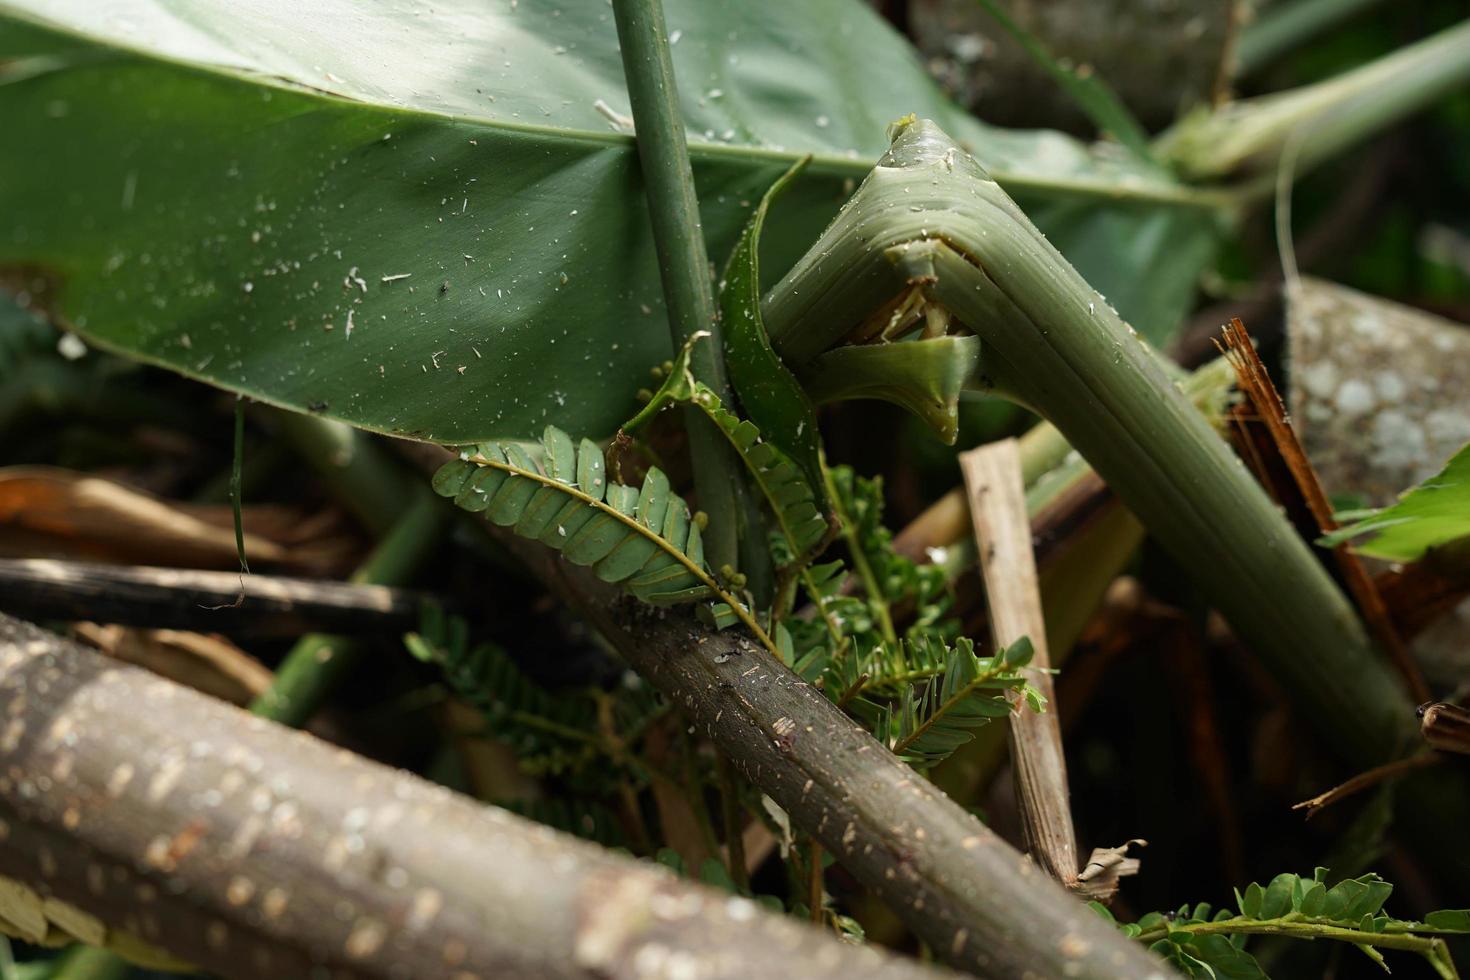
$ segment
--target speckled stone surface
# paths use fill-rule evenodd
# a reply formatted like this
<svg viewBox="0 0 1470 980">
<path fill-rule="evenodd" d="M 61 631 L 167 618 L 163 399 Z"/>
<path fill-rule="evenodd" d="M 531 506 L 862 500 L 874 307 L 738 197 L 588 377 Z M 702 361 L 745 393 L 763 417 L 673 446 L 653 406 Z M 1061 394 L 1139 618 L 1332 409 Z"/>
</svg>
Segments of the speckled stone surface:
<svg viewBox="0 0 1470 980">
<path fill-rule="evenodd" d="M 1289 297 L 1289 352 L 1290 408 L 1298 434 L 1329 495 L 1357 494 L 1373 507 L 1391 504 L 1402 491 L 1434 475 L 1470 438 L 1470 327 L 1325 281 L 1306 279 Z M 1470 679 L 1470 604 L 1468 600 L 1417 637 L 1412 647 L 1431 683 L 1450 692 Z"/>
<path fill-rule="evenodd" d="M 1329 494 L 1362 494 L 1373 507 L 1392 503 L 1400 492 L 1436 473 L 1451 455 L 1470 440 L 1470 327 L 1320 280 L 1305 279 L 1289 301 L 1289 359 L 1290 404 L 1294 425 Z"/>
</svg>

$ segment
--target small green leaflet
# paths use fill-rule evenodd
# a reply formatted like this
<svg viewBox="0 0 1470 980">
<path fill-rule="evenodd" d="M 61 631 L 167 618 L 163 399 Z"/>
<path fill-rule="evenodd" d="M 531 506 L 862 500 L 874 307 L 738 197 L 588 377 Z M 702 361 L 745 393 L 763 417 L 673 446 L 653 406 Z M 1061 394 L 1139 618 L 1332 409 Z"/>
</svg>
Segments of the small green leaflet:
<svg viewBox="0 0 1470 980">
<path fill-rule="evenodd" d="M 867 724 L 881 742 L 920 771 L 936 765 L 974 737 L 974 730 L 995 718 L 1005 717 L 1013 710 L 1008 694 L 1019 691 L 1034 711 L 1042 710 L 1040 696 L 1027 685 L 1021 670 L 1030 660 L 1034 651 L 1027 637 L 989 657 L 976 656 L 972 641 L 960 637 L 951 648 L 938 639 L 924 637 L 910 642 L 935 646 L 944 662 L 944 670 L 921 685 L 904 686 L 896 703 L 883 705 L 861 698 L 853 703 L 852 713 Z"/>
<path fill-rule="evenodd" d="M 1325 547 L 1333 547 L 1372 532 L 1375 537 L 1353 546 L 1359 554 L 1387 560 L 1406 562 L 1420 560 L 1429 551 L 1470 539 L 1470 444 L 1457 452 L 1440 473 L 1405 493 L 1398 502 L 1320 538 L 1317 543 Z"/>
<path fill-rule="evenodd" d="M 1224 980 L 1267 980 L 1259 963 L 1243 947 L 1251 935 L 1266 934 L 1302 939 L 1329 939 L 1350 943 L 1387 970 L 1378 946 L 1418 953 L 1442 978 L 1458 977 L 1442 935 L 1470 932 L 1470 910 L 1447 910 L 1430 913 L 1423 922 L 1395 919 L 1381 911 L 1394 888 L 1373 872 L 1328 886 L 1328 870 L 1319 866 L 1311 877 L 1280 873 L 1267 884 L 1252 883 L 1235 894 L 1239 915 L 1227 908 L 1215 909 L 1209 904 L 1185 905 L 1168 915 L 1153 911 L 1134 923 L 1118 924 L 1110 912 L 1096 902 L 1088 905 L 1129 936 L 1148 944 L 1150 949 L 1188 976 Z"/>
<path fill-rule="evenodd" d="M 799 567 L 814 558 L 826 545 L 833 529 L 819 510 L 817 492 L 808 484 L 800 467 L 753 424 L 729 411 L 710 387 L 694 379 L 690 365 L 693 346 L 711 335 L 702 330 L 689 339 L 672 365 L 667 378 L 641 411 L 621 427 L 622 434 L 634 434 L 666 408 L 675 404 L 690 404 L 704 413 L 726 439 L 746 468 L 769 507 L 785 540 L 786 565 Z"/>
<path fill-rule="evenodd" d="M 800 468 L 808 485 L 814 490 L 819 511 L 827 515 L 833 511 L 826 498 L 819 460 L 819 441 L 814 408 L 803 387 L 772 348 L 762 318 L 759 261 L 759 245 L 765 219 L 772 203 L 807 166 L 810 156 L 798 161 L 768 189 L 748 222 L 726 265 L 720 300 L 727 369 L 743 413 L 760 431 L 766 440 L 780 450 Z"/>
</svg>

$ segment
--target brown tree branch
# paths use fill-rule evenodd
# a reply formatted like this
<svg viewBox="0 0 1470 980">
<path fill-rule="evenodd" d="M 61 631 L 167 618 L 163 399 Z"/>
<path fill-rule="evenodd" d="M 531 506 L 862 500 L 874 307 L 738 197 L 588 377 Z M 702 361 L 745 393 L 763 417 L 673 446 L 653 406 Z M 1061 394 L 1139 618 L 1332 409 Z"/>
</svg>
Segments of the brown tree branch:
<svg viewBox="0 0 1470 980">
<path fill-rule="evenodd" d="M 0 610 L 25 618 L 81 620 L 139 626 L 261 636 L 292 636 L 312 630 L 347 633 L 391 633 L 415 626 L 422 598 L 420 593 L 382 586 L 203 570 L 110 565 L 101 563 L 47 559 L 0 559 Z"/>
<path fill-rule="evenodd" d="M 741 899 L 690 884 L 645 863 L 623 858 L 242 712 L 136 668 L 119 666 L 61 637 L 0 614 L 0 873 L 227 978 L 329 975 L 335 978 L 624 978 L 685 975 L 712 978 L 771 976 L 912 980 L 939 975 L 921 964 L 850 946 Z"/>
<path fill-rule="evenodd" d="M 626 598 L 544 547 L 501 536 L 543 581 L 553 585 L 574 609 L 591 620 L 638 672 L 662 691 L 728 757 L 744 777 L 768 795 L 860 881 L 875 891 L 949 964 L 988 977 L 1054 976 L 1114 980 L 1165 976 L 1164 967 L 1153 956 L 1106 923 L 970 814 L 877 742 L 831 702 L 735 629 L 715 633 L 678 610 L 655 610 Z"/>
<path fill-rule="evenodd" d="M 823 844 L 858 880 L 877 893 L 946 963 L 988 977 L 1050 976 L 1118 980 L 1166 977 L 1164 965 L 1042 875 L 1034 864 L 877 742 L 827 698 L 734 629 L 714 633 L 684 613 L 641 606 L 549 549 L 482 522 L 484 529 L 601 632 L 636 670 L 663 692 L 727 756 L 745 778 L 790 813 L 794 824 Z M 401 442 L 394 448 L 430 472 L 450 458 L 448 451 L 425 444 Z"/>
</svg>

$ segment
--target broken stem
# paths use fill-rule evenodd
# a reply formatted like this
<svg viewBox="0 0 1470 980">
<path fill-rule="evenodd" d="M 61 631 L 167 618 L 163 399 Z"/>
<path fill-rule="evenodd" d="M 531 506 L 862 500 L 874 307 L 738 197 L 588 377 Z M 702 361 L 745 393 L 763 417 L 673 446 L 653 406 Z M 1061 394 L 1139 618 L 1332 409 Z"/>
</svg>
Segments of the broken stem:
<svg viewBox="0 0 1470 980">
<path fill-rule="evenodd" d="M 1416 744 L 1413 707 L 1398 679 L 1374 650 L 1359 619 L 1312 552 L 1146 348 L 975 162 L 930 122 L 914 122 L 897 132 L 893 147 L 818 242 L 762 303 L 775 348 L 784 356 L 819 353 L 916 282 L 986 345 L 978 381 L 1047 417 L 1185 569 L 1284 685 L 1331 747 L 1357 768 L 1381 764 Z M 1448 778 L 1436 785 L 1434 805 L 1405 807 L 1405 813 L 1437 828 L 1424 838 L 1455 839 L 1469 818 L 1464 783 Z"/>
</svg>

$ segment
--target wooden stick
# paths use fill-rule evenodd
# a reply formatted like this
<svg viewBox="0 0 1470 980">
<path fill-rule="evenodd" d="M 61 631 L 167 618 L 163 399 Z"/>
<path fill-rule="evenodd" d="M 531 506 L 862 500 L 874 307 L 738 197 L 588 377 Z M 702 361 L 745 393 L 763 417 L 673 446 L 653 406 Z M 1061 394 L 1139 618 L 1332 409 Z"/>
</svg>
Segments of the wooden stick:
<svg viewBox="0 0 1470 980">
<path fill-rule="evenodd" d="M 1153 955 L 1112 928 L 1071 895 L 1035 871 L 1035 864 L 891 753 L 820 692 L 791 672 L 738 630 L 713 631 L 678 609 L 649 609 L 543 546 L 481 521 L 483 528 L 606 637 L 634 669 L 662 691 L 731 761 L 742 775 L 790 814 L 793 824 L 817 839 L 857 879 L 878 894 L 941 959 L 958 968 L 1003 980 L 1041 975 L 1088 980 L 1141 980 L 1165 976 L 1165 968 Z M 451 458 L 446 451 L 423 444 L 402 443 L 399 448 L 428 470 Z"/>
<path fill-rule="evenodd" d="M 1049 709 L 1041 714 L 1022 708 L 1011 715 L 1009 729 L 1013 769 L 1025 840 L 1032 857 L 1054 877 L 1069 887 L 1076 884 L 1078 869 L 1077 848 L 1070 810 L 1065 758 L 1055 708 L 1055 697 L 1017 442 L 1011 438 L 959 454 L 984 584 L 993 640 L 997 650 L 1029 636 L 1035 653 L 1025 672 L 1028 682 L 1045 696 Z"/>
<path fill-rule="evenodd" d="M 311 631 L 346 633 L 388 633 L 414 628 L 422 599 L 419 593 L 387 587 L 285 577 L 198 570 L 115 565 L 52 559 L 0 559 L 0 610 L 32 619 L 84 620 L 104 623 L 234 634 L 292 636 Z"/>
<path fill-rule="evenodd" d="M 650 864 L 630 860 L 263 720 L 133 667 L 123 667 L 54 634 L 0 614 L 0 843 L 0 873 L 35 889 L 38 908 L 67 911 L 69 923 L 99 920 L 223 977 L 446 978 L 639 978 L 657 975 L 729 978 L 792 976 L 849 980 L 921 980 L 945 975 L 915 962 L 848 945 L 746 900 L 684 882 Z"/>
</svg>

